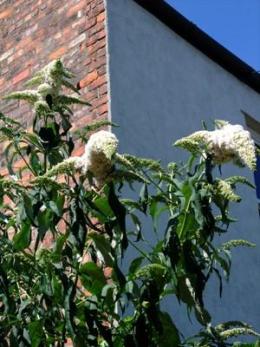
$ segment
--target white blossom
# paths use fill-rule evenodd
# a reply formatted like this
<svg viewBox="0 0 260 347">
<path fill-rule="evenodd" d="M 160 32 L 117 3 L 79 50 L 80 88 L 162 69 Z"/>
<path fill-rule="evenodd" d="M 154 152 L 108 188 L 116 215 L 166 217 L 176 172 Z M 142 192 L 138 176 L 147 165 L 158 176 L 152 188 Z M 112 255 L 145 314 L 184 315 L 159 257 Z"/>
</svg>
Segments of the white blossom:
<svg viewBox="0 0 260 347">
<path fill-rule="evenodd" d="M 40 212 L 44 212 L 47 208 L 45 204 L 43 204 L 40 208 Z"/>
<path fill-rule="evenodd" d="M 46 98 L 46 97 L 49 93 L 51 96 L 54 92 L 54 90 L 53 86 L 52 86 L 48 83 L 43 83 L 38 86 L 37 91 L 43 99 Z"/>
<path fill-rule="evenodd" d="M 244 129 L 241 125 L 236 125 L 226 124 L 221 128 L 211 132 L 209 132 L 209 147 L 212 152 L 213 156 L 215 162 L 219 164 L 233 160 L 238 163 L 247 166 L 254 171 L 256 164 L 256 153 L 255 146 L 254 142 L 251 137 L 250 133 Z"/>
<path fill-rule="evenodd" d="M 93 174 L 96 179 L 103 179 L 110 173 L 113 166 L 113 156 L 115 155 L 118 145 L 118 141 L 115 135 L 107 131 L 101 130 L 91 136 L 85 147 L 85 152 L 81 158 L 84 162 L 83 172 L 89 171 Z"/>
<path fill-rule="evenodd" d="M 204 149 L 212 155 L 215 164 L 221 164 L 233 160 L 235 164 L 245 165 L 254 170 L 256 166 L 256 152 L 254 143 L 249 132 L 244 129 L 241 125 L 233 125 L 226 122 L 219 123 L 218 124 L 219 128 L 213 131 L 199 131 L 194 133 L 189 136 L 177 141 L 176 144 L 185 148 L 191 151 L 198 151 L 199 148 L 204 147 Z"/>
<path fill-rule="evenodd" d="M 34 107 L 35 112 L 38 113 L 46 112 L 50 112 L 50 110 L 49 106 L 47 102 L 41 99 L 39 101 L 35 102 Z"/>
<path fill-rule="evenodd" d="M 114 164 L 114 159 L 116 152 L 118 144 L 118 140 L 115 135 L 107 131 L 102 130 L 92 135 L 86 145 L 84 154 L 80 156 L 69 157 L 49 170 L 45 175 L 45 177 L 51 177 L 70 172 L 71 170 L 75 170 L 85 174 L 89 172 L 93 175 L 96 182 L 98 186 L 101 186 L 110 173 L 112 172 Z"/>
<path fill-rule="evenodd" d="M 51 177 L 70 172 L 73 170 L 77 169 L 81 169 L 81 157 L 74 156 L 76 157 L 70 157 L 66 159 L 54 166 L 49 170 L 48 170 L 44 176 L 45 177 Z"/>
<path fill-rule="evenodd" d="M 113 159 L 117 149 L 118 145 L 118 140 L 115 135 L 107 131 L 102 130 L 90 136 L 86 145 L 84 154 L 80 157 L 72 157 L 73 159 L 75 168 L 85 174 L 88 172 L 92 173 L 97 182 L 101 184 L 109 174 L 112 171 L 114 163 Z"/>
</svg>

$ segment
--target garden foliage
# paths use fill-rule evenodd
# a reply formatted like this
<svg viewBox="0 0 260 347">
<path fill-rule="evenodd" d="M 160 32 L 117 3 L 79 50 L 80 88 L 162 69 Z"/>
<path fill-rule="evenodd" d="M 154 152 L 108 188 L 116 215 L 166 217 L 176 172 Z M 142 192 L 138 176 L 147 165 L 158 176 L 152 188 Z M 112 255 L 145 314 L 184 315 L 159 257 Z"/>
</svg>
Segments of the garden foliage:
<svg viewBox="0 0 260 347">
<path fill-rule="evenodd" d="M 79 131 L 72 131 L 73 105 L 88 103 L 81 99 L 71 81 L 72 74 L 59 60 L 51 63 L 35 75 L 27 84 L 34 89 L 10 94 L 7 99 L 25 100 L 31 104 L 33 112 L 32 131 L 28 131 L 18 122 L 1 114 L 0 137 L 6 144 L 4 153 L 9 174 L 0 178 L 0 346 L 65 346 L 69 340 L 75 346 L 132 347 L 231 346 L 230 339 L 242 334 L 257 336 L 253 328 L 242 322 L 228 322 L 212 327 L 210 314 L 204 304 L 204 291 L 211 276 L 217 277 L 221 294 L 223 278 L 228 278 L 231 266 L 231 248 L 239 246 L 254 246 L 246 240 L 232 240 L 216 247 L 214 241 L 221 233 L 226 233 L 232 220 L 228 206 L 241 200 L 234 189 L 240 184 L 252 185 L 244 177 L 236 176 L 225 179 L 215 176 L 214 166 L 230 160 L 254 168 L 255 162 L 254 148 L 248 133 L 241 127 L 226 134 L 227 124 L 219 121 L 216 130 L 180 140 L 176 144 L 189 150 L 192 156 L 184 166 L 172 162 L 165 168 L 157 161 L 117 153 L 118 141 L 114 135 L 102 130 L 90 136 L 92 132 L 110 124 L 105 121 L 90 125 Z M 168 312 L 162 311 L 160 303 L 167 297 L 169 305 L 174 296 L 201 325 L 201 330 L 196 337 L 185 338 Z M 73 145 L 79 141 L 87 142 L 83 157 L 72 157 Z M 257 346 L 257 344 L 244 344 L 237 342 L 234 346 Z M 129 253 L 138 254 L 129 262 Z M 246 144 L 250 150 L 242 152 L 242 147 Z M 46 240 L 52 238 L 51 245 L 46 246 Z M 69 90 L 74 96 L 67 96 Z M 128 196 L 130 189 L 135 192 Z"/>
</svg>

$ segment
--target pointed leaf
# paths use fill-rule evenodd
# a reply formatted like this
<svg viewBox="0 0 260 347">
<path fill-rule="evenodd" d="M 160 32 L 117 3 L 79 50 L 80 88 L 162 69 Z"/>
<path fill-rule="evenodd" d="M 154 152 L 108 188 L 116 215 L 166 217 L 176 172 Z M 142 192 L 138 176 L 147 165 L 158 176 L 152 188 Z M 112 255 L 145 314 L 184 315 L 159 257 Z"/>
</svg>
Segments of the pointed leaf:
<svg viewBox="0 0 260 347">
<path fill-rule="evenodd" d="M 21 231 L 16 234 L 13 239 L 15 248 L 18 250 L 22 250 L 26 248 L 30 245 L 31 239 L 31 224 L 27 222 L 23 222 L 21 227 Z"/>
</svg>

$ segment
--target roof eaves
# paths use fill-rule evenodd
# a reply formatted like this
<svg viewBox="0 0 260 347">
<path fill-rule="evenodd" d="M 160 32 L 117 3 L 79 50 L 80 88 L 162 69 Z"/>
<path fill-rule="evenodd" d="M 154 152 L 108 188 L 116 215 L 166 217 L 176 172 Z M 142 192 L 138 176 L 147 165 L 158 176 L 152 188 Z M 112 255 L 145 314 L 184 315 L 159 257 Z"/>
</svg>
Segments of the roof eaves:
<svg viewBox="0 0 260 347">
<path fill-rule="evenodd" d="M 260 93 L 260 74 L 247 64 L 204 32 L 178 12 L 171 6 L 163 0 L 133 0 L 157 18 L 180 36 L 207 56 L 233 75 L 259 93 Z"/>
</svg>

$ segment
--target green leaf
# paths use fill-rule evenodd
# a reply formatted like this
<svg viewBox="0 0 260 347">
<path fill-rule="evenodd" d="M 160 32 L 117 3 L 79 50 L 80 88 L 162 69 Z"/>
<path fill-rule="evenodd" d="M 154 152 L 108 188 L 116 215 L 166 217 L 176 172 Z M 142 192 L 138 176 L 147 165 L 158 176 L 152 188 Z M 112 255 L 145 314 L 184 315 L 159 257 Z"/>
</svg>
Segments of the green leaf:
<svg viewBox="0 0 260 347">
<path fill-rule="evenodd" d="M 139 257 L 135 259 L 131 262 L 131 264 L 129 268 L 129 273 L 128 271 L 129 275 L 130 275 L 134 274 L 140 267 L 141 264 L 144 258 L 143 257 Z"/>
<path fill-rule="evenodd" d="M 112 126 L 116 127 L 117 125 L 106 120 L 102 120 L 91 124 L 89 124 L 80 129 L 75 131 L 76 136 L 80 138 L 86 142 L 88 134 L 91 132 L 97 131 L 98 130 L 106 126 Z"/>
<path fill-rule="evenodd" d="M 55 254 L 57 254 L 59 257 L 62 251 L 66 241 L 68 237 L 68 235 L 59 235 L 56 240 L 54 244 L 54 248 Z"/>
<path fill-rule="evenodd" d="M 29 218 L 32 223 L 34 220 L 34 213 L 32 205 L 32 201 L 31 201 L 30 197 L 25 194 L 23 194 L 24 209 L 28 218 Z"/>
<path fill-rule="evenodd" d="M 34 133 L 28 133 L 24 134 L 24 139 L 25 139 L 32 145 L 36 148 L 42 151 L 44 151 L 44 147 L 43 147 L 41 142 L 40 141 L 39 137 Z"/>
<path fill-rule="evenodd" d="M 33 152 L 30 156 L 30 164 L 34 171 L 35 172 L 40 175 L 42 170 L 41 163 L 37 154 Z"/>
<path fill-rule="evenodd" d="M 49 229 L 51 224 L 53 220 L 53 213 L 51 210 L 47 209 L 44 211 L 39 211 L 37 219 L 38 219 L 39 231 L 40 234 L 44 236 L 45 232 Z"/>
<path fill-rule="evenodd" d="M 52 201 L 48 201 L 50 202 L 48 204 L 50 208 L 57 216 L 61 216 L 62 212 L 57 205 L 56 202 Z"/>
<path fill-rule="evenodd" d="M 179 300 L 183 301 L 185 303 L 190 307 L 192 307 L 194 303 L 194 300 L 187 286 L 186 281 L 186 277 L 184 276 L 178 278 L 177 287 L 177 293 L 176 293 Z"/>
<path fill-rule="evenodd" d="M 19 128 L 20 126 L 21 128 L 21 123 L 7 116 L 5 116 L 1 111 L 0 113 L 0 120 L 4 122 L 5 125 L 15 126 Z"/>
<path fill-rule="evenodd" d="M 137 236 L 136 241 L 140 241 L 138 240 L 142 239 L 142 226 L 140 221 L 138 217 L 132 213 L 130 215 L 134 224 L 136 228 L 136 234 Z"/>
<path fill-rule="evenodd" d="M 161 321 L 163 329 L 163 331 L 162 335 L 160 335 L 159 343 L 158 347 L 176 347 L 180 346 L 180 342 L 181 343 L 178 330 L 174 324 L 169 314 L 165 312 L 159 312 L 160 321 Z"/>
<path fill-rule="evenodd" d="M 180 215 L 178 221 L 178 225 L 176 231 L 179 238 L 181 242 L 184 242 L 185 240 L 193 238 L 194 236 L 195 231 L 198 229 L 198 224 L 194 214 L 189 211 L 190 212 L 185 212 Z"/>
<path fill-rule="evenodd" d="M 140 191 L 140 198 L 139 200 L 142 208 L 142 212 L 144 212 L 146 214 L 148 203 L 148 188 L 146 182 L 142 187 Z"/>
<path fill-rule="evenodd" d="M 112 307 L 114 307 L 114 300 L 116 289 L 116 285 L 114 284 L 106 284 L 102 289 L 101 296 L 105 301 L 106 305 L 108 305 Z"/>
<path fill-rule="evenodd" d="M 110 243 L 106 237 L 104 235 L 96 234 L 95 235 L 94 233 L 89 235 L 89 239 L 92 239 L 94 242 L 97 250 L 99 250 L 103 257 L 106 265 L 112 267 L 113 267 L 114 262 L 111 253 L 111 247 Z"/>
<path fill-rule="evenodd" d="M 78 94 L 80 94 L 79 91 L 74 85 L 64 78 L 61 80 L 62 86 L 63 84 L 66 88 L 70 89 Z"/>
<path fill-rule="evenodd" d="M 66 327 L 68 330 L 73 340 L 76 336 L 75 331 L 74 317 L 75 313 L 75 306 L 73 301 L 75 293 L 75 287 L 73 283 L 68 281 L 66 289 L 66 294 L 64 302 L 65 314 L 65 321 Z"/>
<path fill-rule="evenodd" d="M 157 219 L 159 216 L 161 212 L 159 208 L 158 207 L 158 201 L 154 200 L 150 203 L 149 212 L 151 216 L 153 221 L 153 226 L 156 231 L 157 229 Z"/>
<path fill-rule="evenodd" d="M 59 213 L 58 216 L 62 216 L 63 212 L 63 209 L 65 201 L 65 196 L 63 195 L 58 195 L 56 199 L 56 205 L 58 209 Z"/>
<path fill-rule="evenodd" d="M 60 95 L 57 98 L 57 102 L 61 104 L 68 105 L 80 104 L 83 105 L 91 106 L 90 103 L 84 100 L 83 100 L 76 96 L 72 96 Z"/>
<path fill-rule="evenodd" d="M 62 284 L 60 280 L 57 276 L 53 275 L 51 281 L 51 285 L 53 294 L 53 298 L 54 302 L 56 301 L 58 303 L 62 304 L 63 294 L 63 288 Z"/>
<path fill-rule="evenodd" d="M 114 185 L 110 183 L 109 187 L 108 200 L 109 204 L 115 215 L 121 232 L 121 244 L 123 252 L 128 246 L 128 241 L 126 231 L 126 223 L 125 218 L 126 220 L 126 209 L 124 205 L 120 202 L 116 194 L 115 195 Z"/>
<path fill-rule="evenodd" d="M 80 277 L 83 284 L 86 289 L 92 293 L 92 294 L 97 295 L 101 294 L 102 290 L 102 289 L 106 284 L 106 279 L 103 272 L 103 269 L 99 267 L 93 262 L 88 262 L 86 263 L 80 267 Z"/>
<path fill-rule="evenodd" d="M 43 273 L 42 277 L 41 278 L 41 291 L 47 295 L 51 297 L 52 295 L 53 297 L 53 287 L 52 289 L 50 274 L 48 273 Z"/>
<path fill-rule="evenodd" d="M 57 165 L 58 164 L 64 160 L 64 158 L 61 154 L 58 148 L 59 147 L 54 147 L 56 148 L 53 148 L 49 151 L 47 156 L 50 164 L 51 164 L 51 166 Z"/>
<path fill-rule="evenodd" d="M 102 212 L 102 213 L 106 218 L 107 220 L 107 217 L 110 218 L 114 216 L 113 210 L 111 208 L 109 204 L 107 197 L 103 196 L 105 197 L 98 197 L 98 198 L 94 200 L 94 202 L 98 210 Z"/>
<path fill-rule="evenodd" d="M 44 341 L 44 336 L 43 325 L 42 321 L 34 321 L 29 324 L 29 334 L 31 341 L 31 347 L 39 347 Z"/>
<path fill-rule="evenodd" d="M 31 103 L 33 103 L 37 101 L 39 97 L 39 94 L 34 90 L 24 90 L 26 91 L 21 91 L 13 92 L 3 97 L 3 99 L 8 100 L 23 100 L 27 101 Z"/>
<path fill-rule="evenodd" d="M 186 210 L 190 203 L 192 196 L 193 192 L 193 188 L 190 182 L 191 181 L 186 181 L 182 183 L 180 189 L 181 189 L 181 193 L 184 199 L 182 199 L 182 207 L 180 207 L 184 210 Z"/>
<path fill-rule="evenodd" d="M 14 247 L 18 250 L 22 250 L 26 248 L 30 245 L 31 239 L 31 224 L 27 222 L 23 222 L 21 226 L 21 231 L 16 234 L 13 239 L 14 243 Z"/>
</svg>

